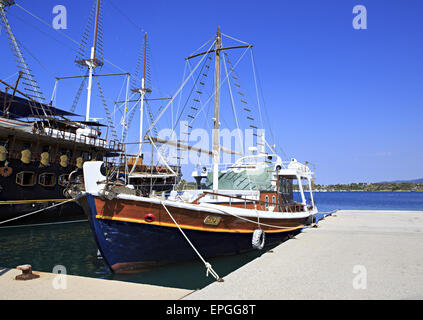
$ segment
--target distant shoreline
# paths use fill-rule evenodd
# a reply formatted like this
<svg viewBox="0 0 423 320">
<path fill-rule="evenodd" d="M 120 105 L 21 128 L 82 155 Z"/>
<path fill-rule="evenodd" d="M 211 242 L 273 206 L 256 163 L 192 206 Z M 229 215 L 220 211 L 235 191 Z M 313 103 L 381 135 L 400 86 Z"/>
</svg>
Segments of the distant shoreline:
<svg viewBox="0 0 423 320">
<path fill-rule="evenodd" d="M 384 183 L 362 183 L 340 184 L 334 184 L 324 185 L 314 184 L 313 188 L 317 193 L 318 191 L 325 192 L 333 191 L 350 192 L 364 191 L 367 192 L 423 192 L 423 183 L 399 182 L 386 182 Z"/>
<path fill-rule="evenodd" d="M 329 192 L 416 192 L 423 193 L 423 190 L 313 190 L 313 192 L 324 192 L 322 193 Z M 298 190 L 294 190 L 297 192 L 298 192 Z"/>
</svg>

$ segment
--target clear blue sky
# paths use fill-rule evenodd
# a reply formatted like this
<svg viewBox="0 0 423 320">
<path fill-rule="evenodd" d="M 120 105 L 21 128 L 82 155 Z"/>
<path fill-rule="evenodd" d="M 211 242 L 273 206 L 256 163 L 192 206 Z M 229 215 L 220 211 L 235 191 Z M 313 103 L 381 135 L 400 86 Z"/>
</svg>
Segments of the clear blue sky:
<svg viewBox="0 0 423 320">
<path fill-rule="evenodd" d="M 423 2 L 418 0 L 358 0 L 234 1 L 229 0 L 201 1 L 130 1 L 104 0 L 104 50 L 106 59 L 131 73 L 134 69 L 141 41 L 140 27 L 148 32 L 151 43 L 153 80 L 164 94 L 172 94 L 179 86 L 185 65 L 184 58 L 213 36 L 219 24 L 224 33 L 254 44 L 254 53 L 264 95 L 267 117 L 266 124 L 271 127 L 278 143 L 288 156 L 315 163 L 317 172 L 317 183 L 373 182 L 423 177 L 423 135 L 422 131 L 423 103 Z M 9 17 L 16 36 L 42 62 L 42 67 L 26 52 L 27 58 L 46 96 L 50 97 L 56 75 L 80 74 L 74 63 L 76 45 L 16 7 L 11 7 Z M 61 4 L 67 7 L 68 29 L 62 32 L 79 41 L 91 6 L 90 0 L 35 1 L 17 0 L 19 4 L 47 22 L 51 22 L 55 16 L 52 12 L 54 5 Z M 0 35 L 1 59 L 0 78 L 4 79 L 17 71 L 3 30 Z M 352 28 L 353 8 L 357 3 L 367 7 L 367 30 L 356 30 Z M 67 109 L 79 83 L 60 86 L 58 103 Z M 105 84 L 111 99 L 115 99 L 123 82 L 119 80 L 113 84 Z M 120 72 L 107 63 L 102 72 Z M 97 117 L 105 116 L 98 104 Z"/>
</svg>

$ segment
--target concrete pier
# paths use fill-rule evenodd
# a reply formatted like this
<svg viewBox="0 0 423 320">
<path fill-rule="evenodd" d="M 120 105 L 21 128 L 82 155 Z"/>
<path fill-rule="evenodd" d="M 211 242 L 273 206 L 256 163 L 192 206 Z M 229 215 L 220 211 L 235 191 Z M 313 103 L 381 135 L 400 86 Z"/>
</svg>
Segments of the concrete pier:
<svg viewBox="0 0 423 320">
<path fill-rule="evenodd" d="M 22 271 L 15 269 L 0 269 L 0 300 L 18 299 L 23 300 L 39 299 L 70 300 L 115 300 L 119 299 L 132 300 L 235 300 L 335 299 L 423 299 L 423 211 L 339 211 L 319 222 L 318 227 L 306 229 L 294 238 L 285 242 L 224 277 L 224 282 L 215 282 L 199 291 L 171 288 L 109 280 L 88 278 L 68 275 L 66 279 L 66 289 L 60 289 L 60 281 L 55 284 L 56 274 L 32 271 L 41 278 L 25 281 L 14 280 Z"/>
<path fill-rule="evenodd" d="M 183 298 L 189 300 L 209 299 L 213 300 L 240 299 L 268 300 L 285 299 L 423 299 L 423 211 L 347 211 L 343 210 L 319 222 L 318 228 L 307 229 L 293 239 L 287 241 L 265 254 L 226 276 L 223 283 L 216 282 Z"/>
<path fill-rule="evenodd" d="M 23 281 L 15 280 L 16 276 L 22 274 L 21 270 L 0 268 L 0 300 L 178 300 L 192 292 L 191 290 L 172 288 L 110 280 L 99 279 L 67 275 L 65 280 L 56 274 L 33 271 L 33 273 L 41 276 L 36 279 Z"/>
</svg>

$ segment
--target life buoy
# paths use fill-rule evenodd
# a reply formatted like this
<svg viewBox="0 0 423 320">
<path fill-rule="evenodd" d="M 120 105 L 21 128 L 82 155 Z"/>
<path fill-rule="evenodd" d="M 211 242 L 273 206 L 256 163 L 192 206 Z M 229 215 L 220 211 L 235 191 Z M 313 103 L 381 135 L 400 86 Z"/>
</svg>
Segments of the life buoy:
<svg viewBox="0 0 423 320">
<path fill-rule="evenodd" d="M 9 176 L 13 173 L 13 169 L 11 167 L 7 167 L 7 166 L 5 167 L 1 167 L 0 170 L 0 175 L 4 177 L 8 177 Z"/>
<path fill-rule="evenodd" d="M 163 172 L 167 170 L 163 167 L 159 165 L 159 166 L 156 167 L 157 172 Z"/>
<path fill-rule="evenodd" d="M 263 230 L 261 229 L 257 229 L 253 232 L 252 243 L 252 247 L 259 250 L 263 249 L 265 241 L 265 234 Z"/>
<path fill-rule="evenodd" d="M 154 221 L 155 219 L 155 218 L 154 214 L 149 213 L 151 214 L 146 214 L 144 217 L 144 219 L 145 221 L 150 223 Z"/>
</svg>

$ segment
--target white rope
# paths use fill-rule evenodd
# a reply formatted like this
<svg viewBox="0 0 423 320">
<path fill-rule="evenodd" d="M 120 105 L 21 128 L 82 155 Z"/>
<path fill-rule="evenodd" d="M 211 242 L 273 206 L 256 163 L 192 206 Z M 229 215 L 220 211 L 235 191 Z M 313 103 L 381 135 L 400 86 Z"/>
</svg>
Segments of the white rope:
<svg viewBox="0 0 423 320">
<path fill-rule="evenodd" d="M 162 205 L 177 227 L 183 235 L 187 241 L 202 261 L 207 269 L 206 273 L 206 277 L 207 275 L 208 277 L 209 273 L 219 282 L 223 282 L 223 279 L 218 276 L 218 275 L 213 269 L 210 263 L 206 262 L 204 259 L 195 247 L 188 238 L 169 211 L 163 202 L 161 202 Z"/>
<path fill-rule="evenodd" d="M 235 122 L 237 127 L 238 137 L 240 141 L 241 148 L 241 152 L 244 154 L 243 140 L 241 136 L 240 128 L 237 115 L 235 104 L 232 92 L 232 90 L 229 77 L 228 76 L 228 72 L 226 63 L 226 59 L 223 59 L 224 64 L 225 74 L 227 75 L 227 79 L 228 87 L 230 95 L 232 108 L 234 114 Z"/>
<path fill-rule="evenodd" d="M 208 104 L 215 94 L 215 92 L 212 94 L 211 94 L 204 104 L 201 107 L 199 111 L 197 111 L 197 115 L 199 115 L 207 104 Z M 244 50 L 244 51 L 233 67 L 232 69 L 234 70 L 238 65 L 244 56 L 248 49 L 248 48 Z M 230 71 L 226 76 L 218 85 L 219 90 L 223 85 L 224 83 L 233 72 L 234 71 Z M 192 124 L 196 117 L 190 121 L 189 125 L 193 125 Z"/>
<path fill-rule="evenodd" d="M 263 121 L 262 117 L 260 101 L 259 96 L 257 81 L 256 73 L 255 68 L 255 64 L 253 55 L 253 51 L 252 48 L 250 48 L 252 64 L 253 73 L 254 77 L 254 82 L 256 91 L 256 95 L 257 99 L 259 113 L 261 126 L 263 129 Z"/>
<path fill-rule="evenodd" d="M 56 225 L 60 224 L 60 225 L 64 224 L 79 223 L 84 222 L 88 222 L 87 218 L 82 220 L 64 221 L 48 223 L 30 224 L 21 225 L 13 226 L 6 226 L 0 227 L 0 229 L 8 229 L 17 228 L 30 227 L 45 226 Z"/>
<path fill-rule="evenodd" d="M 52 25 L 46 22 L 34 14 L 24 8 L 17 3 L 15 3 L 15 5 L 28 14 L 42 23 L 51 28 L 77 45 L 78 45 L 79 47 L 80 43 L 58 29 L 53 28 Z M 103 60 L 122 72 L 126 72 L 126 71 L 106 59 L 103 58 Z"/>
<path fill-rule="evenodd" d="M 6 81 L 11 78 L 18 74 L 18 72 L 15 72 L 15 73 L 8 77 L 2 80 L 5 81 Z"/>
<path fill-rule="evenodd" d="M 245 42 L 230 36 L 223 33 L 221 33 L 222 35 L 227 37 L 231 39 L 239 42 L 246 45 L 250 45 L 249 43 Z"/>
<path fill-rule="evenodd" d="M 3 224 L 19 219 L 44 211 L 52 208 L 55 207 L 62 205 L 69 202 L 74 201 L 74 199 L 70 199 L 63 202 L 53 205 L 49 207 L 45 208 L 20 216 L 4 221 L 0 222 L 0 225 Z"/>
<path fill-rule="evenodd" d="M 212 41 L 215 37 L 214 36 L 209 40 L 196 50 L 192 53 L 189 55 L 192 56 L 195 54 Z M 209 49 L 208 52 L 210 49 L 209 47 Z"/>
<path fill-rule="evenodd" d="M 202 59 L 201 59 L 179 88 L 176 92 L 172 97 L 172 98 L 159 114 L 157 116 L 153 123 L 152 123 L 148 129 L 145 134 L 146 135 L 155 127 L 160 118 L 161 118 L 178 94 L 179 94 L 193 74 L 207 56 L 208 55 L 203 55 Z M 209 48 L 209 50 L 212 48 L 215 43 L 215 40 Z"/>
<path fill-rule="evenodd" d="M 172 168 L 171 169 L 167 162 L 162 155 L 153 141 L 149 135 L 148 137 L 153 146 L 156 150 L 157 153 L 159 157 L 167 168 L 169 170 L 170 170 L 173 175 L 177 176 L 177 175 Z"/>
<path fill-rule="evenodd" d="M 205 58 L 208 55 L 204 55 L 192 71 L 183 82 L 182 84 L 176 92 L 172 97 L 172 98 L 159 114 L 157 116 L 154 121 L 150 126 L 145 133 L 145 136 L 154 128 L 159 120 L 163 115 L 176 97 L 181 91 L 184 87 L 185 85 Z M 141 148 L 138 153 L 134 164 L 130 173 L 131 175 L 133 172 L 138 162 L 138 160 L 141 154 Z M 212 46 L 213 46 L 215 42 L 213 42 L 209 49 L 210 50 Z"/>
</svg>

